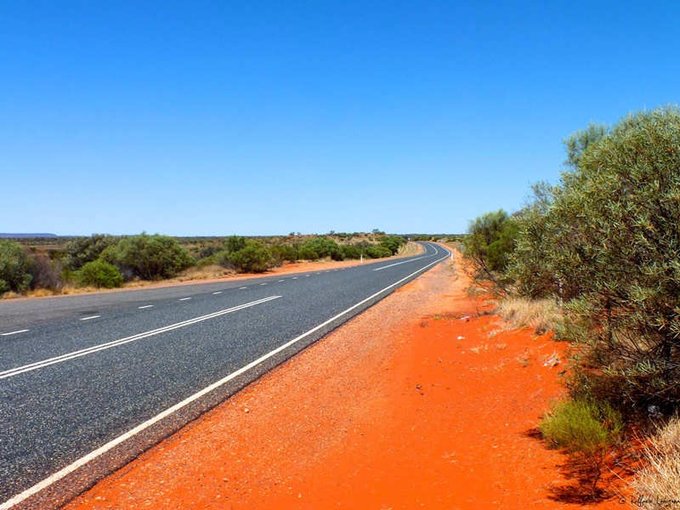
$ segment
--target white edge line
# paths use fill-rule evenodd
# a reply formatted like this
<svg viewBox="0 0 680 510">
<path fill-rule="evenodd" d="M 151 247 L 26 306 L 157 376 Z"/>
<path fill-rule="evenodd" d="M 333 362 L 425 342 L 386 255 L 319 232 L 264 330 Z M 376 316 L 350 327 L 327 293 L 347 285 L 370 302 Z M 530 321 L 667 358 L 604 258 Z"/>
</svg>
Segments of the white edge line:
<svg viewBox="0 0 680 510">
<path fill-rule="evenodd" d="M 94 319 L 102 317 L 99 315 L 95 315 L 91 316 L 78 319 L 81 321 L 85 321 Z"/>
<path fill-rule="evenodd" d="M 28 329 L 21 329 L 23 330 L 19 330 L 5 333 L 0 334 L 0 336 L 9 336 L 22 333 L 27 332 L 30 330 Z"/>
<path fill-rule="evenodd" d="M 255 360 L 160 413 L 84 456 L 38 483 L 13 497 L 0 505 L 0 510 L 7 510 L 34 495 L 127 440 L 177 411 L 185 407 L 193 402 L 253 368 L 308 336 L 331 323 L 372 299 L 441 261 L 441 258 L 414 272 L 359 302 L 333 317 Z"/>
</svg>

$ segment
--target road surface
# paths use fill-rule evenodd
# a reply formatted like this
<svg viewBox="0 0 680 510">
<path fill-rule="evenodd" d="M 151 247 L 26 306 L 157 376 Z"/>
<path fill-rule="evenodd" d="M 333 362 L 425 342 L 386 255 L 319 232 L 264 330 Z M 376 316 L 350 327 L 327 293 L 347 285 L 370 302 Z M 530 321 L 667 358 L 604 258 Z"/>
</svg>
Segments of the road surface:
<svg viewBox="0 0 680 510">
<path fill-rule="evenodd" d="M 54 298 L 0 302 L 0 503 L 0 508 L 43 507 L 58 505 L 228 396 L 450 255 L 440 246 L 426 242 L 424 254 L 346 268 L 235 281 Z"/>
</svg>

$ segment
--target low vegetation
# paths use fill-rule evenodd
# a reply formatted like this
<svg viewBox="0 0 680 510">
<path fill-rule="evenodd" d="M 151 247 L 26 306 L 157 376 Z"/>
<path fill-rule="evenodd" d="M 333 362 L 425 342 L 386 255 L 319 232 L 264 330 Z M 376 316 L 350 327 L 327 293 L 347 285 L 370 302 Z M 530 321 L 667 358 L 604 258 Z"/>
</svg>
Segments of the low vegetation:
<svg viewBox="0 0 680 510">
<path fill-rule="evenodd" d="M 559 305 L 564 318 L 557 327 L 561 336 L 575 345 L 568 386 L 574 402 L 599 402 L 619 413 L 627 424 L 673 416 L 680 408 L 680 213 L 680 109 L 666 108 L 630 115 L 611 127 L 593 125 L 566 140 L 567 159 L 558 185 L 541 183 L 533 187 L 533 198 L 527 206 L 513 214 L 498 211 L 486 214 L 472 222 L 464 246 L 466 255 L 478 265 L 479 277 L 495 281 L 501 295 Z M 508 301 L 499 308 L 516 321 L 518 302 Z M 582 415 L 566 413 L 565 420 L 580 420 Z M 597 438 L 595 429 L 587 433 Z"/>
<path fill-rule="evenodd" d="M 113 288 L 138 280 L 149 281 L 173 278 L 181 275 L 185 278 L 194 276 L 204 268 L 206 273 L 221 275 L 228 272 L 261 273 L 288 262 L 300 261 L 365 259 L 387 257 L 398 253 L 407 242 L 406 238 L 377 231 L 370 234 L 354 233 L 334 233 L 324 236 L 305 236 L 293 233 L 285 237 L 251 238 L 236 236 L 221 238 L 177 238 L 156 234 L 145 234 L 119 237 L 103 234 L 67 239 L 56 238 L 42 239 L 0 240 L 0 295 L 7 292 L 20 294 L 39 289 L 43 292 L 61 292 L 64 287 L 82 287 Z"/>
</svg>

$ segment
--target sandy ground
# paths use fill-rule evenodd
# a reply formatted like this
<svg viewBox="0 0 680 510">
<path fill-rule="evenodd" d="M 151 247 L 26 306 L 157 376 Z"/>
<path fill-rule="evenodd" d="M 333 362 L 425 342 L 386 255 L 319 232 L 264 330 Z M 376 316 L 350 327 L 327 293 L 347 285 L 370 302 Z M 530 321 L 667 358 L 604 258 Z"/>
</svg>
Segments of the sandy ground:
<svg viewBox="0 0 680 510">
<path fill-rule="evenodd" d="M 467 279 L 448 262 L 438 266 L 272 372 L 102 482 L 66 507 L 71 510 L 152 508 L 157 509 L 293 509 L 348 508 L 396 509 L 575 508 L 564 468 L 566 456 L 546 448 L 534 432 L 540 415 L 562 391 L 557 373 L 563 368 L 544 366 L 545 360 L 556 354 L 562 356 L 564 346 L 545 336 L 535 336 L 529 331 L 499 331 L 499 319 L 483 313 L 485 305 L 466 296 Z M 599 510 L 625 507 L 614 499 L 586 506 Z"/>
</svg>

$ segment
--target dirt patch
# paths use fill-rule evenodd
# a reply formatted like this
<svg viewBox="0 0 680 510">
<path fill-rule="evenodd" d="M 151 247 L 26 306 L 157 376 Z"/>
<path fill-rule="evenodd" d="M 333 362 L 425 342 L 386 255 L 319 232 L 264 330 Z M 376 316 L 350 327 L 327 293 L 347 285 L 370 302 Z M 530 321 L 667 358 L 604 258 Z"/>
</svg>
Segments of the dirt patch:
<svg viewBox="0 0 680 510">
<path fill-rule="evenodd" d="M 145 454 L 70 504 L 69 510 L 138 508 L 173 509 L 332 508 L 525 509 L 573 507 L 555 498 L 555 488 L 566 482 L 559 468 L 567 461 L 559 452 L 547 450 L 534 433 L 540 415 L 562 391 L 558 374 L 563 365 L 545 362 L 562 356 L 562 347 L 548 336 L 534 336 L 529 330 L 499 332 L 498 318 L 478 312 L 486 306 L 468 297 L 465 276 L 456 275 L 449 260 L 403 288 Z M 594 509 L 624 508 L 614 500 L 590 507 Z"/>
</svg>

